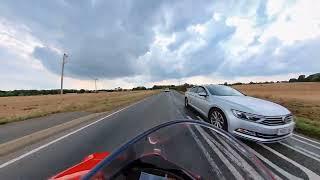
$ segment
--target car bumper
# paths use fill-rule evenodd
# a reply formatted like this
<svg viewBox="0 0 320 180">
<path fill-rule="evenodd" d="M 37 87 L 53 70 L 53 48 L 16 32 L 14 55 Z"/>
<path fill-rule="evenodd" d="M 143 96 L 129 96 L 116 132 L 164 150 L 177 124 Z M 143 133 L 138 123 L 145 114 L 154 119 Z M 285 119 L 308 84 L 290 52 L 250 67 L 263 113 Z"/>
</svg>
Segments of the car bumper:
<svg viewBox="0 0 320 180">
<path fill-rule="evenodd" d="M 228 126 L 229 124 L 228 130 L 229 132 L 237 137 L 243 138 L 249 140 L 264 143 L 271 143 L 281 141 L 288 138 L 293 135 L 293 130 L 295 126 L 295 122 L 291 122 L 287 124 L 274 126 L 270 126 L 253 122 L 248 121 L 240 119 L 234 117 L 233 119 L 229 121 Z M 288 132 L 281 134 L 278 133 L 282 130 L 286 130 Z"/>
<path fill-rule="evenodd" d="M 293 134 L 294 133 L 290 133 L 284 136 L 277 137 L 269 139 L 261 138 L 249 135 L 243 134 L 237 132 L 233 132 L 233 135 L 242 139 L 248 140 L 261 143 L 273 143 L 281 141 L 286 139 L 292 136 Z"/>
</svg>

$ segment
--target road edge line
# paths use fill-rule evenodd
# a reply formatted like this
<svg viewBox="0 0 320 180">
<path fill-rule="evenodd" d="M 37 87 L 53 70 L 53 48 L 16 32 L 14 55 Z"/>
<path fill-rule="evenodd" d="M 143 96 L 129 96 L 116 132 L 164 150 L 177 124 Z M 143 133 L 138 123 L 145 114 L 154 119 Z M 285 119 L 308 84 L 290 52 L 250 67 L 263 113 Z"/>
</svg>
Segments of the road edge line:
<svg viewBox="0 0 320 180">
<path fill-rule="evenodd" d="M 320 162 L 319 155 L 315 154 L 312 152 L 308 150 L 304 149 L 303 150 L 296 147 L 294 147 L 288 144 L 281 142 L 278 143 L 280 144 L 287 147 L 288 148 L 293 150 L 301 154 L 314 160 L 318 162 Z"/>
<path fill-rule="evenodd" d="M 4 143 L 0 144 L 0 156 L 3 156 L 11 153 L 18 149 L 34 143 L 40 140 L 44 139 L 53 135 L 76 126 L 82 123 L 90 120 L 97 117 L 104 113 L 95 113 L 89 115 L 78 118 L 55 126 L 32 133 Z"/>
<path fill-rule="evenodd" d="M 295 166 L 299 168 L 303 171 L 305 172 L 309 179 L 319 179 L 320 176 L 311 170 L 295 161 L 296 160 L 293 160 L 287 157 L 281 153 L 271 148 L 270 147 L 263 144 L 258 144 L 261 146 L 265 149 L 269 151 L 274 154 L 290 163 Z"/>
<path fill-rule="evenodd" d="M 299 135 L 295 133 L 294 132 L 293 136 L 294 137 L 295 139 L 302 138 L 300 139 L 298 140 L 303 141 L 301 139 L 305 139 L 303 140 L 310 141 L 305 143 L 311 143 L 309 142 L 314 143 L 316 143 L 314 144 L 320 145 L 320 142 L 316 141 L 317 140 L 310 139 L 306 137 Z M 296 137 L 295 138 L 294 136 L 298 136 Z"/>
</svg>

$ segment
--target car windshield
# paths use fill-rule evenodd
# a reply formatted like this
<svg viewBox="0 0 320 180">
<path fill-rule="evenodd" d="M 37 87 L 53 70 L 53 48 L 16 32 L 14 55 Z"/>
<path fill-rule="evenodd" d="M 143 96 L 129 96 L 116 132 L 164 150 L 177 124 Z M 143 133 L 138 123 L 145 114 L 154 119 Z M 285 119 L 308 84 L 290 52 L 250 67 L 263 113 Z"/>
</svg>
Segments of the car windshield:
<svg viewBox="0 0 320 180">
<path fill-rule="evenodd" d="M 221 86 L 223 85 L 216 86 L 216 85 L 214 86 L 209 86 L 207 87 L 210 93 L 210 94 L 218 96 L 243 96 L 245 95 L 240 92 L 232 88 L 227 86 Z"/>
<path fill-rule="evenodd" d="M 127 175 L 123 175 L 123 171 L 127 174 L 134 169 L 134 174 L 138 174 L 139 179 L 151 179 L 156 177 L 159 179 L 159 174 L 155 175 L 136 165 L 136 162 L 151 164 L 155 167 L 169 170 L 172 172 L 184 172 L 194 179 L 270 179 L 268 172 L 258 159 L 246 149 L 246 147 L 236 139 L 220 130 L 214 128 L 210 125 L 206 123 L 198 121 L 181 120 L 179 121 L 173 121 L 162 124 L 141 134 L 118 149 L 99 164 L 83 179 L 97 179 L 97 177 L 104 179 L 118 179 Z"/>
</svg>

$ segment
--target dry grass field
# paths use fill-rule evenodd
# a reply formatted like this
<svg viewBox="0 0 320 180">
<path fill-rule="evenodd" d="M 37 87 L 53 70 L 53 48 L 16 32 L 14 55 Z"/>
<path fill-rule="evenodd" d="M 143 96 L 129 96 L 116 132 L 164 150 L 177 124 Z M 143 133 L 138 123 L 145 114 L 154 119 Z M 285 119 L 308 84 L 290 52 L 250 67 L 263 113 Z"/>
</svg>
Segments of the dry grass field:
<svg viewBox="0 0 320 180">
<path fill-rule="evenodd" d="M 158 91 L 128 91 L 126 92 L 112 92 L 84 94 L 76 94 L 54 95 L 32 96 L 4 97 L 0 97 L 0 124 L 8 123 L 9 122 L 23 120 L 35 117 L 43 116 L 54 113 L 72 111 L 102 112 L 112 110 L 117 108 L 122 107 L 151 95 L 158 93 Z"/>
<path fill-rule="evenodd" d="M 304 83 L 286 83 L 266 84 L 238 85 L 233 87 L 248 95 L 272 101 L 282 105 L 288 108 L 296 117 L 296 124 L 297 122 L 296 131 L 297 131 L 307 135 L 315 137 L 320 139 L 320 83 L 314 82 Z"/>
</svg>

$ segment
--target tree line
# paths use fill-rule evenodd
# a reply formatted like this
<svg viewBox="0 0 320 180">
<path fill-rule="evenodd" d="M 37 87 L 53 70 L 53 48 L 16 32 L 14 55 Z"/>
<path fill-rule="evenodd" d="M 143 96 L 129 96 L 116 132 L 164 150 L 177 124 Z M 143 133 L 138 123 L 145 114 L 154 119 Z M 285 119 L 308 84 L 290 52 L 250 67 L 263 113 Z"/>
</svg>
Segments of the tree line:
<svg viewBox="0 0 320 180">
<path fill-rule="evenodd" d="M 1 91 L 0 89 L 0 97 L 17 96 L 25 96 L 44 95 L 53 95 L 60 94 L 60 89 L 54 89 L 50 90 L 19 90 L 5 91 Z M 147 88 L 143 86 L 139 86 L 131 89 L 123 89 L 120 87 L 118 87 L 114 89 L 101 89 L 97 91 L 98 92 L 112 92 L 123 91 L 127 91 L 152 90 L 163 89 L 168 88 L 173 89 L 179 91 L 187 91 L 185 90 L 193 85 L 185 84 L 183 85 L 178 86 L 172 85 L 155 85 L 151 88 Z M 64 94 L 73 93 L 81 94 L 84 93 L 95 93 L 97 92 L 94 90 L 88 90 L 82 89 L 78 90 L 76 89 L 64 89 Z"/>
<path fill-rule="evenodd" d="M 226 82 L 223 84 L 226 85 L 232 86 L 235 85 L 252 84 L 264 84 L 281 83 L 286 83 L 303 82 L 320 82 L 320 73 L 315 73 L 317 74 L 313 74 L 306 77 L 305 75 L 299 75 L 299 77 L 297 78 L 292 78 L 287 81 L 271 81 L 259 82 L 255 82 L 243 83 L 239 82 L 230 84 Z"/>
<path fill-rule="evenodd" d="M 179 91 L 185 91 L 194 85 L 186 83 L 185 84 L 179 85 L 154 85 L 153 87 L 149 88 L 142 86 L 135 87 L 131 89 L 123 89 L 120 87 L 114 88 L 116 89 L 103 89 L 96 91 L 99 92 L 105 92 L 124 91 L 128 91 L 133 90 L 131 91 L 148 90 L 156 90 L 163 89 L 167 88 Z M 1 91 L 0 89 L 0 97 L 15 96 L 22 96 L 43 95 L 51 95 L 60 94 L 60 89 L 53 89 L 51 90 L 23 90 Z M 317 74 L 313 74 L 306 77 L 305 75 L 301 75 L 296 79 L 297 78 L 292 78 L 288 81 L 277 81 L 253 82 L 247 83 L 248 84 L 263 84 L 278 83 L 282 83 L 303 82 L 320 82 L 320 73 L 315 73 Z M 86 93 L 94 93 L 97 92 L 93 90 L 89 90 L 81 89 L 79 90 L 75 89 L 64 89 L 64 94 L 71 93 L 79 93 L 77 94 Z M 224 85 L 230 85 L 228 86 L 246 84 L 246 83 L 236 82 L 238 83 L 229 84 L 225 81 Z"/>
<path fill-rule="evenodd" d="M 24 96 L 41 95 L 51 95 L 60 94 L 60 89 L 53 89 L 51 90 L 20 90 L 4 91 L 0 91 L 0 97 L 13 96 Z M 91 90 L 86 90 L 82 89 L 78 90 L 74 89 L 64 89 L 64 94 L 69 93 L 91 93 L 95 92 Z"/>
<path fill-rule="evenodd" d="M 301 75 L 296 79 L 297 78 L 292 78 L 288 81 L 291 82 L 320 82 L 320 73 L 316 73 L 316 74 L 309 75 L 307 78 L 305 75 Z"/>
</svg>

